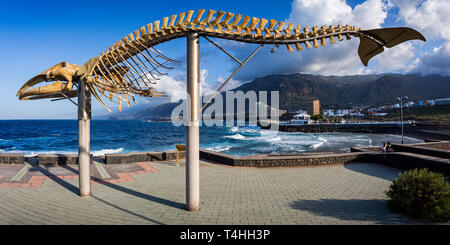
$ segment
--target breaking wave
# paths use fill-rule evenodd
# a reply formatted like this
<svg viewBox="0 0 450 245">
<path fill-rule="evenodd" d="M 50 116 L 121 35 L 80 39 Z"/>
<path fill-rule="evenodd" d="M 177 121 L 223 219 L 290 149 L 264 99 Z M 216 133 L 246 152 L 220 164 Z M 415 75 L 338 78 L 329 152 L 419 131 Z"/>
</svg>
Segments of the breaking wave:
<svg viewBox="0 0 450 245">
<path fill-rule="evenodd" d="M 233 132 L 238 132 L 239 130 L 239 129 L 237 126 L 235 127 L 230 128 L 230 131 Z"/>
<path fill-rule="evenodd" d="M 121 148 L 117 148 L 119 149 L 104 149 L 96 151 L 91 151 L 91 154 L 95 155 L 93 156 L 98 156 L 106 154 L 120 153 L 121 152 L 125 149 Z"/>
<path fill-rule="evenodd" d="M 323 133 L 279 132 L 268 130 L 262 130 L 253 124 L 245 126 L 223 127 L 218 126 L 210 127 L 204 126 L 200 127 L 200 147 L 228 154 L 243 156 L 247 155 L 275 153 L 290 154 L 305 152 L 343 152 L 350 151 L 350 147 L 367 146 L 381 146 L 382 142 L 388 142 L 397 143 L 401 142 L 401 136 L 388 134 L 336 133 Z M 91 153 L 96 156 L 111 153 L 117 153 L 176 150 L 174 144 L 185 144 L 185 127 L 174 127 L 171 122 L 160 122 L 100 120 L 92 120 L 91 133 Z M 5 130 L 0 130 L 0 152 L 23 153 L 27 156 L 34 156 L 40 154 L 77 154 L 78 148 L 78 125 L 76 120 L 30 120 L 4 121 L 0 120 L 0 127 Z M 418 143 L 423 141 L 405 136 L 405 143 Z"/>
<path fill-rule="evenodd" d="M 240 134 L 237 134 L 233 135 L 228 135 L 223 137 L 236 140 L 245 140 L 247 139 L 246 136 L 244 136 Z"/>
<path fill-rule="evenodd" d="M 213 147 L 209 147 L 205 148 L 205 149 L 213 151 L 220 152 L 226 151 L 231 149 L 231 146 L 215 146 Z"/>
</svg>

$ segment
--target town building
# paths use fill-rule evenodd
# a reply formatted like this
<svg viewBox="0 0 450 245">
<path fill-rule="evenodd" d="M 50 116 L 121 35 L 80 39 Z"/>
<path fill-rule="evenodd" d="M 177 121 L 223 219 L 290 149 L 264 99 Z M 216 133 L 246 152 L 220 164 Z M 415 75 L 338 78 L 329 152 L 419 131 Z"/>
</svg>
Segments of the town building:
<svg viewBox="0 0 450 245">
<path fill-rule="evenodd" d="M 293 117 L 290 122 L 293 125 L 300 125 L 309 124 L 310 122 L 310 115 L 308 115 L 305 111 L 301 110 L 300 110 L 296 112 L 296 113 Z"/>
<path fill-rule="evenodd" d="M 450 98 L 444 98 L 440 99 L 435 99 L 435 103 L 433 104 L 440 105 L 446 105 L 450 104 Z"/>
<path fill-rule="evenodd" d="M 335 116 L 334 111 L 333 109 L 328 109 L 324 111 L 324 115 L 327 116 Z"/>
<path fill-rule="evenodd" d="M 320 113 L 320 101 L 318 100 L 314 100 L 312 103 L 312 115 L 319 115 Z"/>
</svg>

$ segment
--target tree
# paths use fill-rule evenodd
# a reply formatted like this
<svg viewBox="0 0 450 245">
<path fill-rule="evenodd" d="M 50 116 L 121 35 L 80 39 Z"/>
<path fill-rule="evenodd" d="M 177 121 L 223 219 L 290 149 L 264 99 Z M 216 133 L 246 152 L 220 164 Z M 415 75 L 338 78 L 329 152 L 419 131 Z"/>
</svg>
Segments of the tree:
<svg viewBox="0 0 450 245">
<path fill-rule="evenodd" d="M 311 116 L 311 120 L 315 120 L 316 121 L 324 119 L 324 115 L 322 114 L 316 114 L 318 115 L 313 115 Z"/>
</svg>

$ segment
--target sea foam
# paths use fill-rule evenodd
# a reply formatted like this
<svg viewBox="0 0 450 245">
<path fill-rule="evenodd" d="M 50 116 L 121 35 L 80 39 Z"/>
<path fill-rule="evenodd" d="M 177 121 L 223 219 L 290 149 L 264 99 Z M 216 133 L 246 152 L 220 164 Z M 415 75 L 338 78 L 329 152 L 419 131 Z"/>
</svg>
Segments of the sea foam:
<svg viewBox="0 0 450 245">
<path fill-rule="evenodd" d="M 123 151 L 123 148 L 119 148 L 117 149 L 104 149 L 96 151 L 91 151 L 91 154 L 95 155 L 93 156 L 98 156 L 106 154 L 110 154 L 119 153 Z"/>
<path fill-rule="evenodd" d="M 238 140 L 243 140 L 247 139 L 246 137 L 240 134 L 237 134 L 233 135 L 223 136 L 226 138 Z"/>
</svg>

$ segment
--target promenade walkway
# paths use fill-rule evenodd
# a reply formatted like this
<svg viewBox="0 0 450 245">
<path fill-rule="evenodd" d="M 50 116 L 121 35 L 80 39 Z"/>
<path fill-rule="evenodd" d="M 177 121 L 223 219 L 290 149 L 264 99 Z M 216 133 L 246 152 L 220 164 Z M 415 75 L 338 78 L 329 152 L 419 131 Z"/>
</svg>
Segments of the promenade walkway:
<svg viewBox="0 0 450 245">
<path fill-rule="evenodd" d="M 93 183 L 92 188 L 93 197 L 87 198 L 79 198 L 78 191 L 77 166 L 44 167 L 33 165 L 0 165 L 0 224 L 419 224 L 420 222 L 390 211 L 386 206 L 386 197 L 384 193 L 397 175 L 399 170 L 375 164 L 359 163 L 311 167 L 269 168 L 239 168 L 201 162 L 200 174 L 201 194 L 201 209 L 198 213 L 185 211 L 185 167 L 176 166 L 174 162 L 151 162 L 114 165 L 99 163 L 92 164 Z"/>
</svg>

